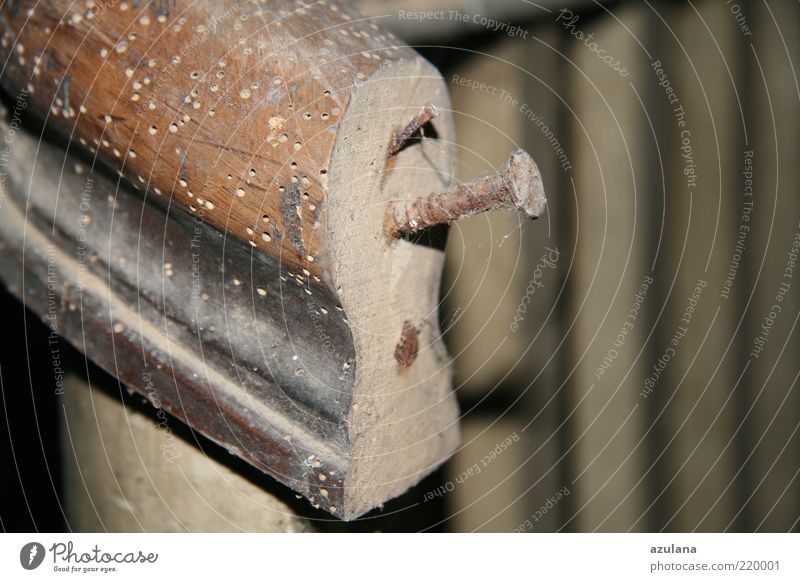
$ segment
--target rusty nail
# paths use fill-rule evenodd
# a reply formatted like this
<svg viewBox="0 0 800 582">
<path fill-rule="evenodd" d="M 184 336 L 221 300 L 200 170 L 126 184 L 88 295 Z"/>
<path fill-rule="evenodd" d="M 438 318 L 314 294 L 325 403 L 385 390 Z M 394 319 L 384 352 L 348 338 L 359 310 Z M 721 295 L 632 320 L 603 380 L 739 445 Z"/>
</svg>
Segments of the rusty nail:
<svg viewBox="0 0 800 582">
<path fill-rule="evenodd" d="M 389 145 L 388 154 L 391 157 L 398 153 L 409 140 L 418 130 L 432 119 L 438 116 L 438 112 L 435 106 L 431 103 L 426 103 L 421 110 L 416 116 L 405 128 L 402 132 L 393 138 Z"/>
<path fill-rule="evenodd" d="M 395 201 L 390 203 L 386 216 L 386 232 L 392 238 L 405 234 L 411 234 L 432 226 L 446 223 L 493 209 L 519 210 L 532 218 L 540 216 L 545 211 L 546 199 L 542 179 L 536 164 L 527 152 L 517 149 L 511 153 L 503 170 L 496 174 L 477 179 L 469 183 L 457 186 L 443 193 L 432 193 L 428 197 L 407 201 Z"/>
</svg>

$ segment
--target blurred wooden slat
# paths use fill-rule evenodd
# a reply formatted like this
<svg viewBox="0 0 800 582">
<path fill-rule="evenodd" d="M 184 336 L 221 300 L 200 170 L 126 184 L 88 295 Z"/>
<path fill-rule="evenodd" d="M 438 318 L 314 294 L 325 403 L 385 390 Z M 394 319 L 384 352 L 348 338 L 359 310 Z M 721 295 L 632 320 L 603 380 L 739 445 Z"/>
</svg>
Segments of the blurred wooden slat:
<svg viewBox="0 0 800 582">
<path fill-rule="evenodd" d="M 758 207 L 753 228 L 753 279 L 766 252 L 763 271 L 759 275 L 754 300 L 749 309 L 750 332 L 744 335 L 748 350 L 772 304 L 779 284 L 783 282 L 789 248 L 800 227 L 800 200 L 796 191 L 800 176 L 797 154 L 800 149 L 800 96 L 798 92 L 797 68 L 800 63 L 800 39 L 797 34 L 797 24 L 800 20 L 800 4 L 787 2 L 775 2 L 766 7 L 761 5 L 755 13 L 755 33 L 754 50 L 746 49 L 753 61 L 751 82 L 758 87 L 752 107 L 760 115 L 749 127 L 755 155 L 754 168 L 755 196 Z M 756 402 L 753 411 L 752 442 L 747 445 L 744 455 L 751 455 L 752 491 L 749 511 L 753 516 L 753 527 L 767 531 L 786 531 L 793 527 L 797 531 L 800 512 L 800 429 L 800 384 L 798 380 L 800 344 L 797 319 L 800 308 L 800 285 L 797 280 L 799 272 L 795 265 L 793 285 L 782 304 L 782 312 L 770 333 L 767 348 L 750 366 L 751 391 Z"/>
<path fill-rule="evenodd" d="M 525 460 L 528 455 L 526 434 L 521 432 L 522 424 L 513 414 L 496 422 L 479 417 L 465 421 L 462 428 L 463 447 L 448 469 L 449 483 L 453 483 L 453 490 L 447 499 L 456 531 L 507 532 L 512 531 L 520 525 L 522 515 L 527 515 L 527 502 L 525 491 L 529 474 L 525 469 Z M 547 523 L 543 520 L 539 527 L 545 528 Z"/>
<path fill-rule="evenodd" d="M 654 401 L 665 440 L 664 475 L 668 480 L 656 492 L 668 501 L 664 522 L 657 526 L 672 530 L 718 530 L 736 505 L 736 489 L 721 496 L 724 486 L 735 470 L 735 449 L 724 446 L 733 433 L 737 401 L 731 397 L 738 374 L 736 350 L 732 341 L 734 304 L 722 304 L 720 290 L 736 239 L 732 217 L 741 213 L 741 191 L 736 164 L 742 154 L 734 151 L 742 129 L 734 123 L 738 120 L 733 82 L 722 58 L 735 57 L 736 31 L 730 25 L 728 10 L 723 4 L 707 2 L 696 5 L 700 16 L 690 9 L 671 12 L 670 27 L 665 34 L 663 64 L 685 112 L 685 127 L 677 128 L 674 116 L 667 107 L 662 146 L 667 177 L 665 263 L 660 270 L 662 291 L 676 273 L 677 279 L 666 300 L 668 305 L 659 327 L 659 341 L 662 351 L 679 326 L 688 329 L 656 390 Z M 688 326 L 680 322 L 690 305 L 689 298 L 699 281 L 705 283 Z M 698 175 L 695 187 L 684 173 L 688 163 L 682 156 L 691 155 Z"/>
<path fill-rule="evenodd" d="M 564 364 L 569 358 L 569 345 L 563 338 L 565 327 L 562 306 L 566 305 L 564 282 L 574 250 L 572 233 L 563 228 L 574 208 L 571 192 L 574 156 L 568 145 L 568 114 L 562 92 L 565 85 L 561 52 L 565 43 L 549 22 L 532 30 L 531 38 L 525 41 L 522 58 L 517 61 L 524 84 L 523 102 L 542 119 L 542 125 L 537 125 L 537 117 L 521 111 L 521 122 L 526 127 L 525 146 L 535 156 L 543 174 L 548 195 L 548 212 L 537 224 L 530 223 L 523 228 L 525 259 L 518 311 L 523 297 L 533 290 L 516 334 L 524 337 L 525 350 L 518 359 L 512 373 L 524 396 L 521 413 L 530 456 L 525 466 L 528 481 L 525 485 L 528 515 L 539 517 L 533 523 L 537 532 L 558 530 L 577 496 L 567 496 L 543 515 L 537 513 L 562 488 L 571 489 L 570 453 L 567 449 L 571 444 L 570 423 L 562 417 L 570 394 L 562 379 Z M 564 150 L 562 159 L 557 148 Z"/>
<path fill-rule="evenodd" d="M 646 131 L 647 121 L 630 82 L 648 76 L 635 36 L 641 37 L 647 23 L 644 5 L 626 4 L 614 12 L 619 21 L 609 17 L 575 23 L 586 34 L 593 33 L 597 46 L 621 61 L 631 74 L 622 77 L 578 39 L 569 38 L 569 56 L 577 68 L 565 67 L 570 76 L 569 91 L 575 103 L 575 116 L 572 122 L 576 163 L 574 184 L 577 201 L 574 228 L 577 244 L 569 282 L 573 290 L 570 300 L 568 322 L 574 322 L 569 337 L 575 369 L 570 384 L 574 409 L 575 453 L 575 516 L 577 530 L 628 530 L 641 514 L 644 497 L 643 488 L 638 486 L 646 460 L 642 446 L 637 446 L 643 432 L 639 382 L 647 364 L 635 357 L 649 329 L 645 321 L 637 320 L 621 348 L 614 345 L 652 259 L 645 244 L 647 236 L 639 221 L 652 210 L 649 203 L 654 197 L 652 189 L 637 172 L 646 165 L 646 149 L 651 143 Z M 611 349 L 618 350 L 612 365 L 598 378 L 596 372 Z M 641 521 L 636 529 L 647 528 Z"/>
<path fill-rule="evenodd" d="M 313 530 L 310 521 L 299 516 L 262 483 L 256 484 L 210 456 L 195 444 L 173 434 L 170 429 L 177 421 L 165 415 L 162 409 L 142 411 L 127 405 L 108 391 L 118 390 L 118 386 L 108 385 L 100 388 L 75 375 L 70 375 L 65 383 L 63 417 L 61 424 L 66 504 L 70 529 L 77 532 L 300 532 Z M 281 486 L 268 483 L 275 490 Z"/>
</svg>

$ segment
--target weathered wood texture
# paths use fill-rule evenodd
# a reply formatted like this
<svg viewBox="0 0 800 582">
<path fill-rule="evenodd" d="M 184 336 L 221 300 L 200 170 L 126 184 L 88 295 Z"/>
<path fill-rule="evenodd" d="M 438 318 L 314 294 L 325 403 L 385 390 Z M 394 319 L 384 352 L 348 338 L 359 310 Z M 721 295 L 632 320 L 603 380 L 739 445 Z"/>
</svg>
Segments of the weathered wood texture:
<svg viewBox="0 0 800 582">
<path fill-rule="evenodd" d="M 3 282 L 58 332 L 106 370 L 188 424 L 310 498 L 337 506 L 350 445 L 344 420 L 352 404 L 354 356 L 352 337 L 332 300 L 316 287 L 285 283 L 278 277 L 270 256 L 253 256 L 240 245 L 226 245 L 223 234 L 184 215 L 170 217 L 131 192 L 116 189 L 109 179 L 76 161 L 63 175 L 48 171 L 65 163 L 61 150 L 18 133 L 15 138 L 9 197 L 1 214 Z M 332 474 L 328 483 L 333 496 L 321 497 L 317 481 L 310 476 L 311 464 Z M 323 328 L 337 350 L 321 349 L 319 332 L 324 311 L 330 316 Z M 306 289 L 317 291 L 313 301 L 306 301 Z"/>
<path fill-rule="evenodd" d="M 449 360 L 439 336 L 437 305 L 443 254 L 440 250 L 384 236 L 384 217 L 391 200 L 412 200 L 450 186 L 453 134 L 447 90 L 437 71 L 410 49 L 338 3 L 178 2 L 69 3 L 55 0 L 44 5 L 27 2 L 6 4 L 0 13 L 5 29 L 0 43 L 7 65 L 1 80 L 14 110 L 24 103 L 28 130 L 71 139 L 62 153 L 17 131 L 12 153 L 14 207 L 4 212 L 5 282 L 40 315 L 47 316 L 47 253 L 51 241 L 59 270 L 56 314 L 59 332 L 117 377 L 146 394 L 141 371 L 150 363 L 163 374 L 164 407 L 338 516 L 351 519 L 404 491 L 448 457 L 457 445 L 457 409 L 450 391 Z M 441 111 L 428 134 L 386 161 L 391 138 L 429 101 Z M 411 366 L 400 366 L 394 355 L 407 321 L 417 330 L 418 353 Z M 92 169 L 93 192 L 85 202 L 86 180 L 74 167 L 81 156 Z M 79 243 L 84 234 L 94 258 L 85 264 Z M 44 130 L 29 118 L 44 118 Z M 187 301 L 195 290 L 201 302 Z M 197 233 L 202 249 L 192 248 Z"/>
<path fill-rule="evenodd" d="M 306 269 L 320 277 L 328 265 L 327 236 L 327 176 L 338 128 L 354 89 L 378 69 L 394 62 L 419 58 L 392 35 L 339 2 L 325 2 L 306 8 L 302 2 L 109 2 L 53 0 L 48 2 L 8 2 L 2 12 L 4 30 L 0 55 L 6 64 L 2 83 L 12 94 L 20 87 L 28 87 L 33 111 L 95 155 L 142 192 L 199 215 L 212 225 L 280 259 L 294 269 Z"/>
</svg>

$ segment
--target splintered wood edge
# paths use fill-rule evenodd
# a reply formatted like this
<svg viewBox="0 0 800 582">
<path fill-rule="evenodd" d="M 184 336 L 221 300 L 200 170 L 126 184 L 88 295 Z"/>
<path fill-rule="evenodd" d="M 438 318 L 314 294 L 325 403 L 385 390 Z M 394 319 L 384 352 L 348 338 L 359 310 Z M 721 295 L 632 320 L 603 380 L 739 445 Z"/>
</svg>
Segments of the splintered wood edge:
<svg viewBox="0 0 800 582">
<path fill-rule="evenodd" d="M 454 144 L 454 132 L 447 89 L 437 69 L 420 58 L 384 66 L 356 90 L 340 126 L 330 166 L 329 199 L 329 236 L 333 282 L 354 337 L 356 359 L 353 404 L 348 417 L 352 454 L 344 486 L 344 506 L 336 514 L 349 520 L 404 492 L 448 458 L 459 444 L 457 404 L 451 390 L 450 362 L 439 333 L 438 300 L 444 252 L 403 240 L 391 240 L 384 235 L 385 214 L 390 200 L 414 198 L 447 187 L 451 181 Z M 388 147 L 392 137 L 429 101 L 442 113 L 433 123 L 439 139 L 426 139 L 399 152 L 387 169 Z M 399 365 L 394 355 L 407 321 L 417 329 L 418 352 L 409 365 Z"/>
</svg>

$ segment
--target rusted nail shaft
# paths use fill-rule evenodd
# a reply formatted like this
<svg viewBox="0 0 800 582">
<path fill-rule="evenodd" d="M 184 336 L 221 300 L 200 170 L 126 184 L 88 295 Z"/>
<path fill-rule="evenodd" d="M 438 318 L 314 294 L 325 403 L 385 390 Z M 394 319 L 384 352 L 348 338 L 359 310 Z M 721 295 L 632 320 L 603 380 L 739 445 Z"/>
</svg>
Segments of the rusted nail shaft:
<svg viewBox="0 0 800 582">
<path fill-rule="evenodd" d="M 518 149 L 511 153 L 505 167 L 500 173 L 477 179 L 467 184 L 460 185 L 442 193 L 432 193 L 428 197 L 407 201 L 390 202 L 386 217 L 386 232 L 392 238 L 405 234 L 411 234 L 433 226 L 472 216 L 485 211 L 496 209 L 518 210 L 535 219 L 545 211 L 546 199 L 541 176 L 534 161 L 527 152 Z"/>
<path fill-rule="evenodd" d="M 390 157 L 398 153 L 409 140 L 418 130 L 432 119 L 438 116 L 438 111 L 432 103 L 427 103 L 412 121 L 406 126 L 404 130 L 393 138 L 389 145 L 388 153 Z"/>
</svg>

